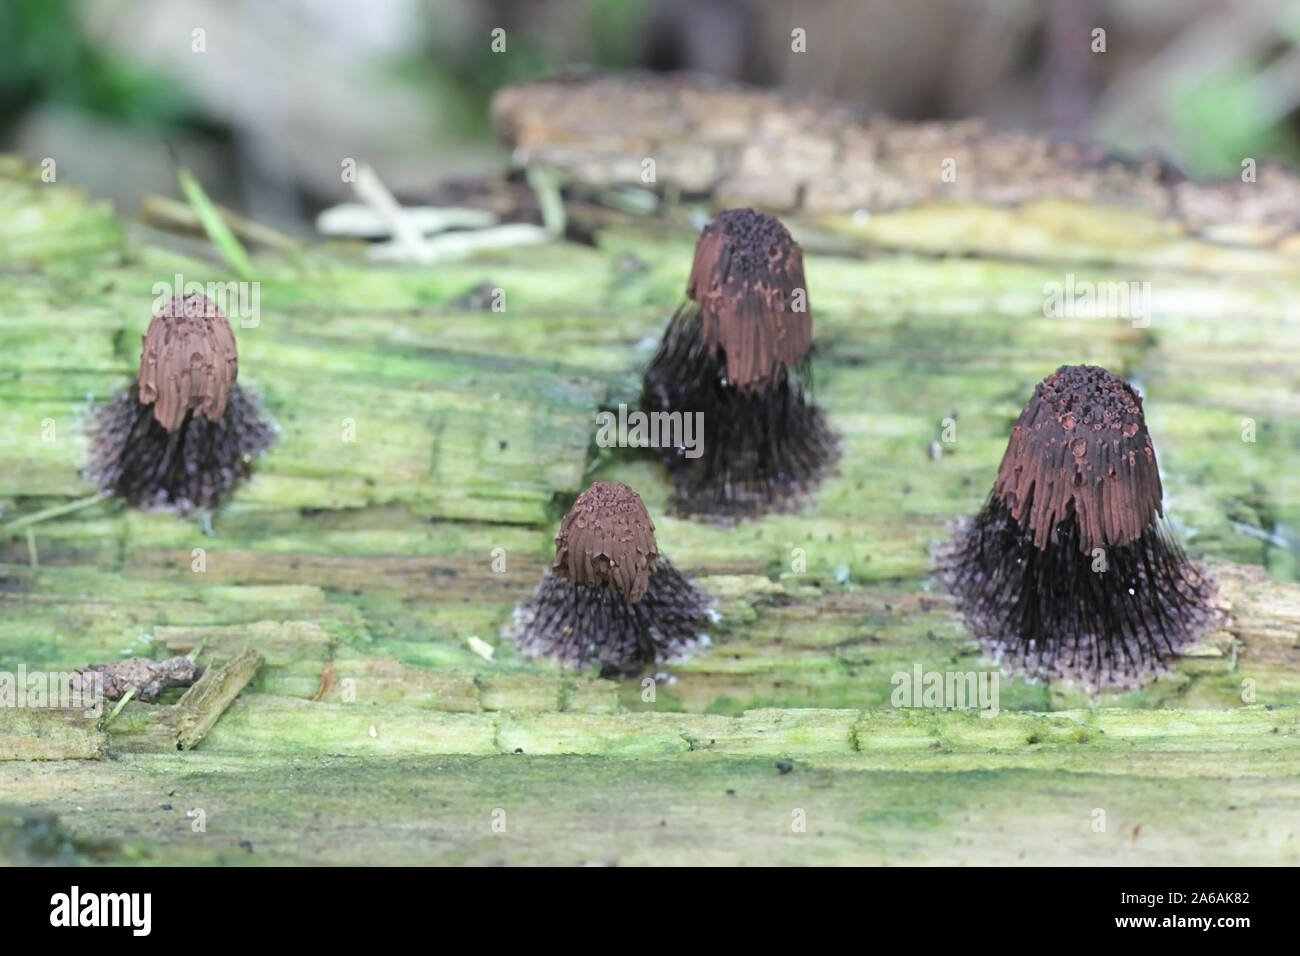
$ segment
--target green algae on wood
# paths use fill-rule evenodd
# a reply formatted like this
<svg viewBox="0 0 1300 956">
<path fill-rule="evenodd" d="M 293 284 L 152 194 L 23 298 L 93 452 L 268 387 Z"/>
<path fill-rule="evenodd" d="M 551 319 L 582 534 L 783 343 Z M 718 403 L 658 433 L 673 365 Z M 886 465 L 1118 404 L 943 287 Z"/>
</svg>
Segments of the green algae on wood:
<svg viewBox="0 0 1300 956">
<path fill-rule="evenodd" d="M 71 258 L 119 259 L 125 250 L 125 233 L 108 202 L 87 202 L 84 193 L 57 184 L 57 166 L 31 166 L 14 157 L 0 154 L 0 269 L 40 267 Z"/>
<path fill-rule="evenodd" d="M 663 516 L 670 486 L 658 464 L 633 450 L 593 447 L 596 412 L 636 398 L 640 372 L 687 278 L 690 236 L 622 222 L 591 248 L 559 243 L 419 269 L 369 267 L 332 253 L 310 269 L 260 256 L 262 322 L 238 333 L 246 374 L 285 429 L 282 442 L 204 533 L 199 525 L 102 501 L 31 525 L 43 566 L 28 568 L 24 535 L 0 540 L 0 662 L 68 669 L 128 655 L 202 651 L 205 664 L 254 648 L 266 663 L 193 749 L 178 753 L 177 705 L 126 704 L 102 740 L 74 727 L 74 749 L 110 748 L 114 761 L 0 762 L 0 787 L 35 805 L 76 800 L 59 825 L 76 838 L 136 827 L 150 852 L 126 839 L 110 852 L 143 861 L 495 862 L 607 861 L 943 862 L 1297 862 L 1287 839 L 1297 766 L 1293 706 L 1300 697 L 1296 527 L 1300 527 L 1300 378 L 1284 357 L 1300 348 L 1300 280 L 1263 265 L 1250 276 L 1191 272 L 1116 248 L 1109 265 L 939 258 L 874 251 L 868 259 L 808 256 L 819 400 L 846 439 L 844 463 L 807 512 L 724 528 Z M 1222 579 L 1232 621 L 1144 691 L 1091 701 L 1070 685 L 1003 682 L 999 716 L 889 709 L 892 674 L 911 669 L 970 671 L 986 666 L 929 581 L 930 550 L 952 518 L 976 509 L 994 474 L 1010 425 L 1034 382 L 1066 360 L 1095 362 L 1137 380 L 1160 457 L 1170 518 Z M 100 214 L 69 192 L 28 196 L 64 208 L 68 226 L 42 246 L 38 271 L 0 259 L 0 525 L 81 498 L 82 414 L 129 378 L 155 280 L 225 280 L 216 266 L 150 246 L 86 246 L 67 237 Z M 653 701 L 639 680 L 608 681 L 519 660 L 499 631 L 548 563 L 559 516 L 592 476 L 628 482 L 645 498 L 666 553 L 719 598 L 723 618 L 711 648 L 656 674 Z M 1074 280 L 1151 283 L 1151 322 L 1044 317 L 1044 286 Z M 482 806 L 507 808 L 529 840 L 494 844 Z M 505 313 L 467 310 L 465 293 L 486 284 L 506 290 Z M 1091 835 L 1088 814 L 1101 805 L 1119 818 L 1109 835 Z M 195 836 L 185 811 L 214 804 L 208 836 Z M 792 808 L 809 810 L 808 842 L 790 833 Z M 1252 841 L 1223 836 L 1248 813 L 1256 825 Z M 569 817 L 545 808 L 580 791 Z M 489 662 L 468 647 L 471 636 L 495 647 Z M 342 442 L 342 419 L 355 421 L 357 442 Z M 944 418 L 956 421 L 956 442 L 941 441 Z"/>
<path fill-rule="evenodd" d="M 126 755 L 110 763 L 19 764 L 0 764 L 0 787 L 11 801 L 44 802 L 53 786 L 69 807 L 57 823 L 64 839 L 149 849 L 142 862 L 265 864 L 553 864 L 636 865 L 739 864 L 982 865 L 1296 865 L 1300 859 L 1293 808 L 1300 795 L 1300 781 L 1281 764 L 1257 763 L 1254 750 L 1197 755 L 1194 738 L 1186 751 L 1148 760 L 1131 751 L 1114 761 L 1092 755 L 1087 744 L 1017 751 L 1024 765 L 1000 764 L 997 756 L 909 750 L 901 761 L 884 754 L 843 753 L 791 759 L 694 752 L 672 757 L 629 760 L 577 756 L 487 755 L 282 757 L 245 754 Z M 205 830 L 193 830 L 193 810 L 205 809 Z M 1069 753 L 1072 767 L 1040 759 Z M 1095 827 L 1098 809 L 1105 813 L 1105 829 Z M 0 828 L 0 855 L 11 844 Z"/>
<path fill-rule="evenodd" d="M 79 707 L 26 707 L 4 706 L 0 708 L 0 760 L 43 760 L 102 759 L 107 753 L 109 738 L 101 726 L 103 712 Z"/>
</svg>

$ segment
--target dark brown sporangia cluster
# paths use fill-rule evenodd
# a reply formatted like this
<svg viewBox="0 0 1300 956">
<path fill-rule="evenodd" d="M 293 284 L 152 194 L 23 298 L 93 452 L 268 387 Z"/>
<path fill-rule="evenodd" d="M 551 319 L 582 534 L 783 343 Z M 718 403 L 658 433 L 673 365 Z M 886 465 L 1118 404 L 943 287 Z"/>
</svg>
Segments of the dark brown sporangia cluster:
<svg viewBox="0 0 1300 956">
<path fill-rule="evenodd" d="M 234 332 L 219 308 L 202 294 L 171 298 L 155 314 L 145 335 L 137 382 L 95 412 L 86 475 L 102 492 L 114 494 L 143 509 L 173 511 L 180 514 L 216 508 L 229 490 L 251 470 L 251 460 L 271 446 L 275 430 L 253 399 L 236 384 L 237 360 Z"/>
<path fill-rule="evenodd" d="M 739 390 L 753 393 L 774 382 L 782 369 L 796 366 L 811 349 L 812 329 L 811 313 L 795 301 L 797 295 L 807 296 L 801 249 L 778 219 L 749 209 L 724 210 L 700 233 L 686 295 L 701 306 L 702 339 L 706 347 L 725 358 L 726 379 Z"/>
<path fill-rule="evenodd" d="M 822 411 L 810 401 L 811 377 L 808 359 L 812 330 L 800 247 L 776 218 L 747 208 L 721 211 L 699 237 L 687 289 L 688 300 L 675 313 L 643 381 L 643 411 L 703 415 L 703 445 L 699 457 L 688 457 L 682 448 L 658 448 L 674 479 L 674 505 L 681 513 L 728 519 L 797 508 L 834 465 L 840 449 Z"/>
<path fill-rule="evenodd" d="M 627 486 L 602 481 L 594 483 L 577 500 L 563 520 L 556 542 L 556 556 L 552 569 L 553 573 L 589 588 L 608 586 L 635 603 L 644 597 L 659 560 L 653 523 L 640 497 Z"/>
<path fill-rule="evenodd" d="M 189 413 L 198 414 L 214 422 L 221 420 L 237 376 L 238 365 L 235 338 L 229 323 L 212 301 L 194 294 L 187 299 L 178 297 L 171 299 L 153 318 L 142 340 L 143 348 L 137 380 L 141 405 L 152 405 L 155 419 L 168 432 L 176 431 Z"/>
<path fill-rule="evenodd" d="M 658 552 L 653 523 L 640 497 L 627 485 L 598 481 L 580 495 L 563 521 L 556 542 L 556 559 L 531 598 L 516 610 L 514 627 L 510 632 L 523 656 L 547 656 L 572 669 L 595 663 L 606 673 L 635 673 L 646 665 L 668 660 L 707 638 L 706 630 L 713 619 L 709 598 L 694 587 Z"/>
<path fill-rule="evenodd" d="M 1139 395 L 1123 380 L 1096 366 L 1063 366 L 1039 385 L 1013 429 L 992 493 L 982 512 L 963 524 L 940 559 L 946 582 L 969 629 L 1008 670 L 1042 678 L 1067 677 L 1093 689 L 1137 686 L 1168 669 L 1169 663 L 1203 634 L 1214 618 L 1215 587 L 1160 527 L 1162 489 Z"/>
</svg>

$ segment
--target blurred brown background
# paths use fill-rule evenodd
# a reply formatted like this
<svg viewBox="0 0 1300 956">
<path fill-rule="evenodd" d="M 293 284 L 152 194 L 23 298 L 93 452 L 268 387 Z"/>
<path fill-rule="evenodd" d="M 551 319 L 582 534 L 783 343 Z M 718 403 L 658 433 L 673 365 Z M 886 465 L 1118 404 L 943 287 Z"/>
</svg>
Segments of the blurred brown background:
<svg viewBox="0 0 1300 956">
<path fill-rule="evenodd" d="M 742 0 L 33 0 L 6 0 L 0 7 L 0 149 L 58 161 L 59 181 L 80 184 L 131 213 L 148 192 L 175 193 L 167 145 L 171 143 L 219 201 L 282 228 L 307 232 L 314 211 L 350 196 L 338 173 L 344 157 L 371 162 L 396 193 L 417 195 L 441 178 L 489 173 L 508 161 L 486 119 L 487 99 L 501 83 L 542 75 L 569 64 L 692 70 L 797 90 L 816 89 L 903 118 L 988 117 L 997 123 L 1093 137 L 1124 153 L 1161 152 L 1194 175 L 1234 174 L 1243 155 L 1300 162 L 1300 3 L 1283 0 L 813 0 L 796 4 Z M 791 52 L 791 30 L 806 30 L 808 53 Z M 491 50 L 493 29 L 505 29 L 506 52 Z M 1105 53 L 1093 53 L 1095 28 L 1105 29 Z"/>
</svg>

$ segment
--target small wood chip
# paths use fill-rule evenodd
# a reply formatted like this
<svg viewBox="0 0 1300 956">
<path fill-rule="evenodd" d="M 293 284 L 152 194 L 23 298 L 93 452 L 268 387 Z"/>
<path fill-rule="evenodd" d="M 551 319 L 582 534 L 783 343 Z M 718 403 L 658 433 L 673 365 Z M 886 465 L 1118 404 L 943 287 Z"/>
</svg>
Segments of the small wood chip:
<svg viewBox="0 0 1300 956">
<path fill-rule="evenodd" d="M 83 692 L 94 691 L 96 681 L 102 681 L 102 696 L 108 700 L 120 700 L 130 689 L 135 688 L 135 699 L 145 702 L 154 702 L 166 688 L 191 686 L 203 670 L 185 656 L 178 656 L 161 661 L 138 657 L 105 664 L 92 665 L 77 672 L 72 685 Z"/>
<path fill-rule="evenodd" d="M 328 666 L 321 672 L 321 683 L 318 692 L 312 699 L 315 702 L 323 701 L 335 685 L 337 680 L 336 672 L 334 666 Z"/>
</svg>

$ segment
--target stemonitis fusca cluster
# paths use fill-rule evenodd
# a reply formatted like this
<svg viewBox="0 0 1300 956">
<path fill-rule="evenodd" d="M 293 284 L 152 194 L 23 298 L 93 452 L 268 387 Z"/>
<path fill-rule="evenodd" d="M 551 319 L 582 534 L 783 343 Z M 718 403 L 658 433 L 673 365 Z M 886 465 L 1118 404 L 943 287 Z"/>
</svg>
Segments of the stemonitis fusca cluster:
<svg viewBox="0 0 1300 956">
<path fill-rule="evenodd" d="M 605 673 L 635 672 L 643 666 L 666 661 L 707 640 L 707 630 L 714 619 L 710 598 L 692 585 L 658 549 L 653 522 L 639 495 L 625 484 L 596 481 L 578 497 L 560 525 L 554 562 L 531 598 L 517 608 L 512 633 L 523 656 L 547 656 L 572 669 L 596 663 Z"/>
<path fill-rule="evenodd" d="M 1042 678 L 1069 678 L 1091 688 L 1134 687 L 1168 669 L 1169 663 L 1203 634 L 1215 617 L 1215 586 L 1157 520 L 1163 514 L 1161 481 L 1139 394 L 1122 379 L 1097 366 L 1063 366 L 1038 385 L 1014 427 L 991 494 L 981 512 L 962 524 L 941 557 L 945 581 L 969 630 L 1011 671 Z"/>
<path fill-rule="evenodd" d="M 673 476 L 675 509 L 687 515 L 731 519 L 789 510 L 803 503 L 839 458 L 839 445 L 822 412 L 811 400 L 811 372 L 808 357 L 813 342 L 801 248 L 777 218 L 748 208 L 720 211 L 698 238 L 685 301 L 677 310 L 643 379 L 642 408 L 650 413 L 702 413 L 704 429 L 701 455 L 688 458 L 680 447 L 658 449 Z"/>
<path fill-rule="evenodd" d="M 86 478 L 103 492 L 119 496 L 137 508 L 186 514 L 215 509 L 234 486 L 250 473 L 252 460 L 272 444 L 276 427 L 264 416 L 256 400 L 237 385 L 238 360 L 234 334 L 226 317 L 210 299 L 198 293 L 165 301 L 157 311 L 143 337 L 143 348 L 136 382 L 94 412 Z"/>
</svg>

